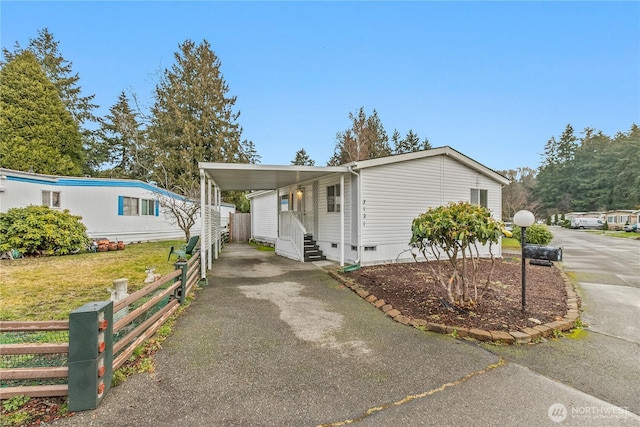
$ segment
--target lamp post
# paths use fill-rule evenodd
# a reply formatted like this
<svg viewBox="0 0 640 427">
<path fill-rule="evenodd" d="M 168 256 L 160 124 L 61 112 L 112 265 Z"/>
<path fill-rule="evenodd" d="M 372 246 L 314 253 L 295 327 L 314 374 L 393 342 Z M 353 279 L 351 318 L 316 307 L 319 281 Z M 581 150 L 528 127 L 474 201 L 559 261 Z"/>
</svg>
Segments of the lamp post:
<svg viewBox="0 0 640 427">
<path fill-rule="evenodd" d="M 526 267 L 524 249 L 526 242 L 526 228 L 532 225 L 535 221 L 535 217 L 532 212 L 525 210 L 520 210 L 514 215 L 513 220 L 515 225 L 521 227 L 521 245 L 522 255 L 521 253 L 522 263 L 521 279 L 522 287 L 522 310 L 525 311 L 526 301 Z"/>
</svg>

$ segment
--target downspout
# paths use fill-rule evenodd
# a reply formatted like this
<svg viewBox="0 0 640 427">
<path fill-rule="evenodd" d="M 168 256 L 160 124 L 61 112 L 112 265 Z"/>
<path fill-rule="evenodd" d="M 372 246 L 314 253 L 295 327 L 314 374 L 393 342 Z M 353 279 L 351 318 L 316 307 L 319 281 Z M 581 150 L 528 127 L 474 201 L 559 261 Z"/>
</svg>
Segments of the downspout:
<svg viewBox="0 0 640 427">
<path fill-rule="evenodd" d="M 361 177 L 358 173 L 353 170 L 353 166 L 348 166 L 349 172 L 357 177 L 358 204 L 357 209 L 358 224 L 357 225 L 357 254 L 358 258 L 354 264 L 359 265 L 361 261 L 362 239 L 362 233 L 361 226 L 363 222 L 361 206 L 362 206 L 362 194 Z"/>
</svg>

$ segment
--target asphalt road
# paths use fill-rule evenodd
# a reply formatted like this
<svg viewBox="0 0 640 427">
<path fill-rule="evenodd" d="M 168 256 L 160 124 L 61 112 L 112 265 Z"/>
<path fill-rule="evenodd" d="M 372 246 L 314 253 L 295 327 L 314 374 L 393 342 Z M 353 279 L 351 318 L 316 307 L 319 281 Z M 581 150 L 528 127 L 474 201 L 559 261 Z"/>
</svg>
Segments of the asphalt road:
<svg viewBox="0 0 640 427">
<path fill-rule="evenodd" d="M 555 227 L 551 229 L 554 235 L 551 245 L 563 247 L 563 269 L 571 275 L 578 283 L 580 293 L 583 299 L 583 307 L 582 320 L 589 324 L 589 330 L 638 343 L 640 343 L 640 241 L 632 237 L 640 237 L 639 233 L 628 233 L 629 238 L 614 238 L 583 230 L 574 230 Z"/>
</svg>

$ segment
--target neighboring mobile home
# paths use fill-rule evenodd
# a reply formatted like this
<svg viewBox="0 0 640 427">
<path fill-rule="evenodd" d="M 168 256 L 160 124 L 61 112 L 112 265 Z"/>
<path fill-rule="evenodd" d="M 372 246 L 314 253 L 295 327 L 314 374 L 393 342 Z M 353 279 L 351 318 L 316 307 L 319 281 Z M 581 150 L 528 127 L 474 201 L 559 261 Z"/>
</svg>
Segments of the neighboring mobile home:
<svg viewBox="0 0 640 427">
<path fill-rule="evenodd" d="M 627 224 L 635 224 L 639 222 L 640 210 L 611 210 L 604 213 L 604 216 L 609 227 L 612 228 L 622 229 L 623 226 Z"/>
<path fill-rule="evenodd" d="M 487 207 L 495 218 L 500 220 L 502 187 L 510 182 L 503 176 L 449 147 L 355 162 L 337 167 L 249 165 L 210 163 L 200 163 L 202 180 L 209 179 L 217 190 L 264 190 L 248 194 L 252 207 L 252 234 L 255 239 L 274 243 L 278 254 L 299 260 L 320 259 L 324 256 L 329 259 L 349 263 L 371 264 L 411 260 L 413 256 L 408 252 L 412 220 L 429 208 L 459 201 L 467 201 Z M 305 251 L 306 247 L 315 246 L 322 252 L 310 257 Z M 501 257 L 501 247 L 493 246 L 493 254 Z M 304 235 L 311 237 L 306 245 Z"/>
<path fill-rule="evenodd" d="M 158 199 L 162 196 L 186 200 L 181 196 L 137 180 L 52 176 L 4 169 L 0 168 L 0 212 L 6 212 L 12 208 L 34 205 L 45 205 L 55 209 L 68 210 L 71 214 L 81 216 L 90 238 L 105 238 L 129 242 L 177 239 L 184 239 L 184 232 L 175 223 L 174 217 L 161 206 Z M 235 206 L 222 204 L 221 226 L 225 227 L 228 222 L 228 213 L 235 211 Z M 192 236 L 200 233 L 200 221 L 198 216 L 196 223 L 191 230 Z"/>
</svg>

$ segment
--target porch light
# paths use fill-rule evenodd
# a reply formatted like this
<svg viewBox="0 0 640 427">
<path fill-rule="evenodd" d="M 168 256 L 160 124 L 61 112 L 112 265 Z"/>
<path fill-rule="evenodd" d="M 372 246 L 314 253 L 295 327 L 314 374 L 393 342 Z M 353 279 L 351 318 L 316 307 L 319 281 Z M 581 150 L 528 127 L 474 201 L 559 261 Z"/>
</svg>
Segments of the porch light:
<svg viewBox="0 0 640 427">
<path fill-rule="evenodd" d="M 296 192 L 297 198 L 299 199 L 303 198 L 302 197 L 303 192 L 301 188 L 299 187 Z"/>
<path fill-rule="evenodd" d="M 522 311 L 525 311 L 526 301 L 526 267 L 524 250 L 526 243 L 526 228 L 532 225 L 535 221 L 535 217 L 533 213 L 527 210 L 520 210 L 514 215 L 513 220 L 514 224 L 521 227 L 521 248 L 522 252 L 521 255 L 522 267 L 521 277 L 522 295 L 521 299 L 522 303 Z"/>
</svg>

